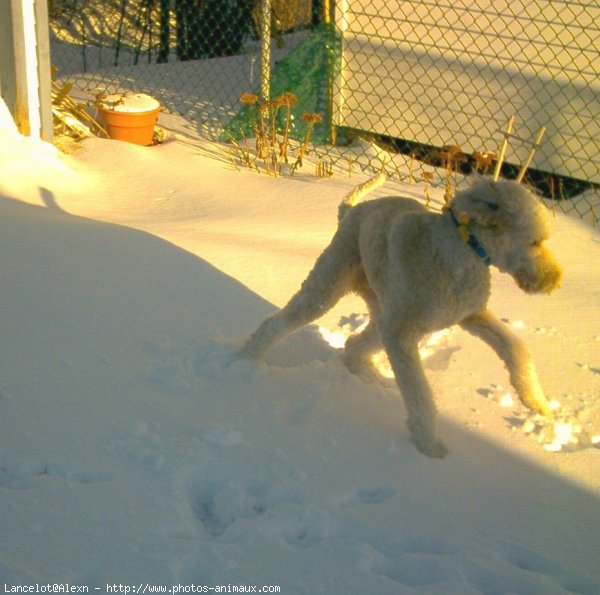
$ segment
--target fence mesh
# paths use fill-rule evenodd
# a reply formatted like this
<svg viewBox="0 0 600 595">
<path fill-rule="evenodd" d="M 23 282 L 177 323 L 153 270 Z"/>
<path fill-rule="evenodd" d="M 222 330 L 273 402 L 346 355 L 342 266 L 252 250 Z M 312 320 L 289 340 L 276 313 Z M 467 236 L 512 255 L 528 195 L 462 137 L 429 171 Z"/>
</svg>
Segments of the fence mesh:
<svg viewBox="0 0 600 595">
<path fill-rule="evenodd" d="M 195 133 L 210 138 L 219 138 L 225 122 L 237 113 L 241 93 L 260 87 L 260 0 L 50 0 L 51 59 L 59 81 L 73 85 L 73 93 L 90 99 L 100 93 L 143 92 L 154 95 L 161 103 L 165 111 L 182 115 L 194 124 Z M 311 0 L 273 0 L 272 7 L 273 63 L 286 55 L 305 38 L 313 20 Z"/>
<path fill-rule="evenodd" d="M 598 141 L 600 104 L 600 4 L 592 1 L 501 0 L 418 1 L 349 0 L 338 20 L 343 39 L 343 68 L 340 79 L 340 124 L 355 129 L 369 130 L 403 152 L 422 151 L 415 143 L 437 147 L 457 145 L 468 155 L 494 149 L 498 144 L 499 130 L 512 114 L 516 115 L 519 135 L 527 142 L 520 143 L 514 138 L 512 158 L 518 163 L 522 162 L 538 128 L 546 126 L 545 136 L 533 164 L 544 172 L 600 183 L 600 162 Z"/>
<path fill-rule="evenodd" d="M 514 114 L 517 122 L 502 175 L 513 177 L 541 127 L 546 131 L 527 176 L 548 196 L 564 200 L 585 190 L 589 198 L 580 214 L 596 220 L 597 189 L 600 182 L 600 5 L 594 0 L 441 0 L 419 1 L 381 0 L 347 0 L 335 4 L 326 0 L 270 0 L 267 13 L 261 0 L 50 0 L 51 56 L 60 81 L 69 82 L 82 97 L 109 92 L 143 91 L 158 97 L 165 111 L 184 116 L 192 125 L 190 133 L 210 139 L 252 135 L 251 113 L 238 100 L 243 93 L 261 91 L 261 14 L 270 14 L 271 36 L 270 78 L 273 97 L 292 92 L 297 99 L 291 133 L 301 140 L 305 133 L 300 114 L 307 111 L 320 113 L 324 120 L 313 129 L 313 153 L 336 164 L 350 160 L 377 170 L 385 159 L 387 171 L 402 178 L 418 178 L 426 166 L 447 166 L 451 154 L 452 166 L 466 173 L 487 167 L 502 139 L 506 120 Z"/>
</svg>

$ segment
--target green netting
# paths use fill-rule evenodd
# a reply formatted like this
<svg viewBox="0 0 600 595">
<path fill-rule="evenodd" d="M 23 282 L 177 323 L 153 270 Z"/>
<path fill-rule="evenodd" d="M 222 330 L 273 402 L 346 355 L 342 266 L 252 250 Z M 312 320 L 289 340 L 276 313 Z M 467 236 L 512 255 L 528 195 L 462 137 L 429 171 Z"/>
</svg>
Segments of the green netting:
<svg viewBox="0 0 600 595">
<path fill-rule="evenodd" d="M 330 132 L 332 117 L 331 93 L 333 77 L 339 67 L 341 54 L 341 41 L 333 26 L 329 24 L 323 24 L 316 27 L 307 38 L 286 58 L 277 63 L 273 72 L 271 82 L 271 97 L 275 98 L 285 93 L 293 93 L 298 100 L 291 110 L 289 137 L 302 141 L 306 133 L 307 124 L 301 118 L 302 113 L 313 112 L 322 116 L 323 122 L 315 124 L 311 134 L 311 140 L 318 144 L 326 144 L 330 142 Z M 257 105 L 243 105 L 236 116 L 225 125 L 222 139 L 226 140 L 246 138 L 255 136 L 258 109 Z M 284 127 L 285 110 L 278 110 L 278 126 L 280 130 Z"/>
</svg>

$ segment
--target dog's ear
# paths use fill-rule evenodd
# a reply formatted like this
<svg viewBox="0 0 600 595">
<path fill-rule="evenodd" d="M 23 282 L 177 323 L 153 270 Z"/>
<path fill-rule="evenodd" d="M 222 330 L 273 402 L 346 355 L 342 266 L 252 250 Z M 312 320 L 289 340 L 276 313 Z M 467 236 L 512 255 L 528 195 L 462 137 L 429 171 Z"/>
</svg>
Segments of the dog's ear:
<svg viewBox="0 0 600 595">
<path fill-rule="evenodd" d="M 492 212 L 496 212 L 500 209 L 499 204 L 492 199 L 482 199 L 481 202 Z"/>
<path fill-rule="evenodd" d="M 497 232 L 504 228 L 506 217 L 502 194 L 499 190 L 496 182 L 486 177 L 475 177 L 469 187 L 457 193 L 451 206 L 456 214 L 463 214 L 464 219 L 468 217 L 471 224 Z"/>
<path fill-rule="evenodd" d="M 492 197 L 486 196 L 483 197 L 474 193 L 469 193 L 468 196 L 464 196 L 463 200 L 459 200 L 456 206 L 463 220 L 493 231 L 498 231 L 502 228 L 503 216 L 502 208 L 498 201 Z"/>
<path fill-rule="evenodd" d="M 483 198 L 476 201 L 481 206 L 477 209 L 478 217 L 475 218 L 478 225 L 494 232 L 499 232 L 502 227 L 502 214 L 500 204 L 492 198 Z"/>
</svg>

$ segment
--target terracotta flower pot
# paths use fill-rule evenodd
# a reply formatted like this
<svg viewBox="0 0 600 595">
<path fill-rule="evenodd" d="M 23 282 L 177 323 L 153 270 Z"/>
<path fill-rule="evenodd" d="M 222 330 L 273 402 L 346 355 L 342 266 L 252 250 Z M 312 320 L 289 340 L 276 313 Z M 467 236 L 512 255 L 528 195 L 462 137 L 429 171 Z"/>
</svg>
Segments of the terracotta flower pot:
<svg viewBox="0 0 600 595">
<path fill-rule="evenodd" d="M 152 144 L 154 128 L 156 124 L 160 110 L 160 104 L 156 99 L 144 94 L 127 95 L 115 94 L 104 97 L 99 104 L 99 109 L 102 115 L 107 132 L 110 138 L 145 146 Z"/>
</svg>

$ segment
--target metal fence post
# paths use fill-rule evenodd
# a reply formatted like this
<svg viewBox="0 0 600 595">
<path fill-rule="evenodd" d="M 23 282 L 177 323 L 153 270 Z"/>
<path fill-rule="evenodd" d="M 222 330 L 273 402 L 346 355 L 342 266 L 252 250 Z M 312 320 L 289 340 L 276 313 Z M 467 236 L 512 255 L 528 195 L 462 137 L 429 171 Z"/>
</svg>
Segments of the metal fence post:
<svg viewBox="0 0 600 595">
<path fill-rule="evenodd" d="M 329 55 L 328 75 L 327 84 L 327 104 L 329 116 L 329 120 L 328 124 L 329 130 L 329 143 L 335 146 L 337 139 L 337 130 L 334 122 L 335 88 L 335 78 L 338 74 L 335 70 L 335 66 L 333 63 L 333 58 Z M 322 11 L 322 17 L 324 25 L 331 28 L 333 35 L 337 35 L 335 28 L 335 23 L 332 23 L 332 16 L 330 0 L 323 0 Z"/>
<path fill-rule="evenodd" d="M 260 20 L 261 48 L 261 96 L 264 101 L 270 100 L 271 64 L 271 13 L 272 9 L 271 0 L 261 0 Z"/>
</svg>

